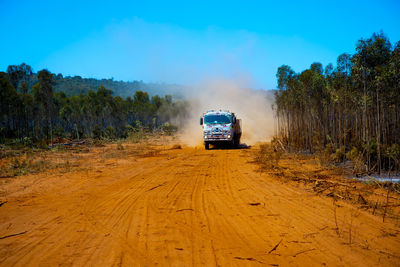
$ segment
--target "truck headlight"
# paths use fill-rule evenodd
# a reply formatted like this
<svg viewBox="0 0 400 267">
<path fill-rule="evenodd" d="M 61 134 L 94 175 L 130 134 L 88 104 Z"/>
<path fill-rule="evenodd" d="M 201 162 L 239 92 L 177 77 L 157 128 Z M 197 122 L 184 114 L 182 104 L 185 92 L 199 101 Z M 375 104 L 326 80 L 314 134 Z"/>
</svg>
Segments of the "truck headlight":
<svg viewBox="0 0 400 267">
<path fill-rule="evenodd" d="M 230 138 L 232 137 L 229 135 L 227 135 L 228 140 Z"/>
</svg>

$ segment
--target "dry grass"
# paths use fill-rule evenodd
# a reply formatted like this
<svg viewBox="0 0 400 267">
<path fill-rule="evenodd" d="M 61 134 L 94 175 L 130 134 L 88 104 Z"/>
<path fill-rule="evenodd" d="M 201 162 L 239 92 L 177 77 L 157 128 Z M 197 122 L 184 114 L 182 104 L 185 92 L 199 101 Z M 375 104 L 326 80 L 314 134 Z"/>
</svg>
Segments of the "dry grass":
<svg viewBox="0 0 400 267">
<path fill-rule="evenodd" d="M 80 164 L 76 163 L 81 160 L 81 153 L 89 153 L 89 149 L 72 150 L 56 148 L 52 150 L 43 150 L 35 151 L 16 156 L 10 156 L 0 160 L 0 178 L 14 177 L 22 175 L 38 173 L 50 170 L 61 169 L 64 171 L 70 171 L 74 167 L 76 167 Z"/>
<path fill-rule="evenodd" d="M 400 219 L 400 193 L 393 188 L 398 188 L 399 185 L 386 183 L 363 183 L 357 180 L 348 178 L 351 172 L 335 166 L 323 164 L 320 160 L 316 160 L 313 155 L 291 154 L 280 151 L 270 144 L 262 144 L 256 152 L 254 156 L 254 162 L 260 166 L 260 171 L 264 172 L 287 182 L 293 182 L 301 184 L 308 190 L 312 191 L 319 195 L 332 198 L 335 201 L 345 201 L 354 205 L 359 209 L 366 210 L 373 214 L 387 219 L 390 218 L 398 223 Z M 350 244 L 352 238 L 350 233 L 348 237 Z M 387 193 L 390 188 L 390 194 Z"/>
<path fill-rule="evenodd" d="M 265 171 L 266 170 L 280 169 L 279 162 L 283 154 L 283 152 L 275 146 L 269 143 L 265 143 L 260 145 L 260 149 L 256 152 L 254 159 L 254 161 L 260 165 L 260 169 Z"/>
<path fill-rule="evenodd" d="M 105 162 L 109 160 L 124 159 L 131 157 L 139 158 L 140 157 L 151 157 L 160 156 L 160 153 L 165 149 L 160 146 L 160 137 L 155 135 L 150 135 L 146 137 L 141 137 L 133 142 L 129 140 L 105 143 L 93 140 L 80 144 L 75 144 L 72 146 L 58 145 L 54 145 L 52 149 L 9 148 L 1 148 L 0 169 L 0 178 L 8 178 L 35 173 L 57 170 L 64 173 L 84 168 L 89 168 L 97 162 Z M 179 149 L 181 145 L 176 145 L 172 149 Z"/>
</svg>

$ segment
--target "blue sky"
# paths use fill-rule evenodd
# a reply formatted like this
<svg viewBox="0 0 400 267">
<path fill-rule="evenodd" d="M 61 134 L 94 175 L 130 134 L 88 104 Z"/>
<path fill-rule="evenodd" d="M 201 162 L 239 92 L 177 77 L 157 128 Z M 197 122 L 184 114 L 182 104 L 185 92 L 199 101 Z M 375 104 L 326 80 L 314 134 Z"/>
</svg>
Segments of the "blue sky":
<svg viewBox="0 0 400 267">
<path fill-rule="evenodd" d="M 100 78 L 113 78 L 117 80 L 142 80 L 148 82 L 160 82 L 186 84 L 198 83 L 209 77 L 219 77 L 244 80 L 252 87 L 270 89 L 276 87 L 276 69 L 283 64 L 289 65 L 298 73 L 317 61 L 325 65 L 329 63 L 335 64 L 337 56 L 344 52 L 353 53 L 358 39 L 370 37 L 373 32 L 383 30 L 393 44 L 400 40 L 400 1 L 215 1 L 74 1 L 22 1 L 0 0 L 0 25 L 2 32 L 0 47 L 0 70 L 5 71 L 8 65 L 25 62 L 33 67 L 34 71 L 46 68 L 55 73 Z"/>
</svg>

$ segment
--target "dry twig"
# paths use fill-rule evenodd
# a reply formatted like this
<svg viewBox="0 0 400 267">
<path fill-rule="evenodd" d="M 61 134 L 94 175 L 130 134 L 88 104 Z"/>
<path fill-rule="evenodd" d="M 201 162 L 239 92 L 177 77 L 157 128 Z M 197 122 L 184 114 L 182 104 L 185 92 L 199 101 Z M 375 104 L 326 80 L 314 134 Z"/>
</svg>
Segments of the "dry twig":
<svg viewBox="0 0 400 267">
<path fill-rule="evenodd" d="M 0 237 L 0 239 L 5 239 L 11 237 L 12 237 L 20 235 L 27 233 L 27 231 L 24 231 L 19 233 L 3 236 L 4 237 Z"/>
<path fill-rule="evenodd" d="M 269 254 L 277 249 L 280 244 L 281 243 L 283 239 L 282 239 L 267 253 Z"/>
</svg>

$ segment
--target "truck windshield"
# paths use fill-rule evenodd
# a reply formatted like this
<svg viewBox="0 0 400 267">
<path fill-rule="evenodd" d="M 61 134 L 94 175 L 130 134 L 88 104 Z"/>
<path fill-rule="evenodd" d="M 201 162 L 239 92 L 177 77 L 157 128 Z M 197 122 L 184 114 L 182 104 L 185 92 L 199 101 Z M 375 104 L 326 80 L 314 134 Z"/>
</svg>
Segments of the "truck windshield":
<svg viewBox="0 0 400 267">
<path fill-rule="evenodd" d="M 204 118 L 204 123 L 207 124 L 227 124 L 231 123 L 231 118 L 229 116 L 221 115 L 206 115 Z"/>
</svg>

